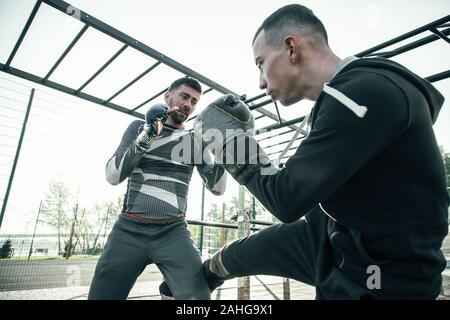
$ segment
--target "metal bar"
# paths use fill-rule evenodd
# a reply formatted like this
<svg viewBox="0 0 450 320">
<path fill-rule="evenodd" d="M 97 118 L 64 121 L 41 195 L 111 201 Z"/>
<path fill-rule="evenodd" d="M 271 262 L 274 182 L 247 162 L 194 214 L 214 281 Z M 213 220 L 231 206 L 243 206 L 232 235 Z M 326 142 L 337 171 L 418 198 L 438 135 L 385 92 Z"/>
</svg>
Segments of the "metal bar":
<svg viewBox="0 0 450 320">
<path fill-rule="evenodd" d="M 226 229 L 222 228 L 220 230 L 220 247 L 223 247 L 225 244 L 225 230 Z M 224 201 L 222 204 L 221 219 L 221 223 L 225 223 L 225 214 L 226 206 Z"/>
<path fill-rule="evenodd" d="M 248 99 L 244 101 L 244 102 L 248 104 L 249 103 L 259 99 L 267 95 L 265 92 L 261 94 L 254 97 Z"/>
<path fill-rule="evenodd" d="M 273 102 L 273 100 L 271 99 L 267 100 L 266 100 L 260 103 L 250 106 L 249 107 L 250 110 L 254 110 L 260 108 Z"/>
<path fill-rule="evenodd" d="M 13 49 L 6 63 L 3 67 L 4 68 L 9 68 L 11 63 L 19 48 L 23 40 L 37 13 L 42 2 L 41 0 L 38 0 L 33 8 L 31 13 Z"/>
<path fill-rule="evenodd" d="M 147 100 L 140 104 L 136 107 L 130 110 L 134 111 L 140 108 L 149 102 L 155 99 L 159 96 L 167 91 L 169 87 L 166 88 L 162 90 L 158 93 Z"/>
<path fill-rule="evenodd" d="M 449 21 L 450 19 L 450 15 L 448 15 L 428 24 L 416 29 L 406 33 L 402 35 L 378 45 L 363 51 L 355 55 L 355 56 L 360 57 L 366 56 L 371 53 L 375 52 L 379 50 L 387 47 L 391 45 L 399 42 L 411 37 L 428 30 L 431 28 L 436 27 L 440 25 Z"/>
<path fill-rule="evenodd" d="M 106 100 L 106 102 L 110 102 L 113 99 L 119 95 L 131 86 L 138 81 L 147 74 L 158 66 L 162 62 L 158 61 L 156 63 L 151 66 L 143 72 L 117 92 L 110 97 L 110 98 Z"/>
<path fill-rule="evenodd" d="M 37 76 L 18 69 L 12 68 L 5 69 L 3 64 L 0 63 L 0 67 L 3 72 L 22 78 L 51 88 L 83 99 L 91 102 L 96 103 L 114 110 L 127 114 L 135 116 L 141 119 L 145 118 L 143 114 L 130 110 L 126 108 L 110 102 L 106 102 L 101 99 L 82 92 L 78 92 L 74 89 L 54 82 L 49 80 L 43 82 L 41 78 Z"/>
<path fill-rule="evenodd" d="M 265 115 L 261 115 L 256 117 L 255 116 L 255 120 L 258 120 L 264 117 L 265 117 Z"/>
<path fill-rule="evenodd" d="M 374 56 L 378 57 L 389 58 L 394 56 L 400 53 L 398 52 L 397 49 L 389 51 L 383 52 L 375 52 L 367 55 L 364 57 L 372 57 Z"/>
<path fill-rule="evenodd" d="M 212 222 L 193 220 L 185 220 L 189 223 L 188 224 L 204 226 L 211 227 L 218 227 L 232 229 L 238 229 L 238 225 L 236 224 L 222 223 L 216 222 Z"/>
<path fill-rule="evenodd" d="M 290 158 L 292 155 L 286 155 L 288 156 L 284 156 L 282 159 Z"/>
<path fill-rule="evenodd" d="M 280 298 L 271 290 L 269 286 L 264 283 L 259 277 L 255 275 L 254 278 L 256 278 L 268 293 L 272 296 L 273 300 L 280 300 Z"/>
<path fill-rule="evenodd" d="M 35 90 L 34 87 L 31 91 L 26 111 L 20 135 L 12 168 L 5 194 L 0 215 L 0 229 L 3 220 L 4 214 L 6 210 L 7 204 L 15 173 L 23 141 L 30 112 L 34 96 Z"/>
<path fill-rule="evenodd" d="M 205 219 L 204 218 L 205 197 L 205 183 L 202 183 L 202 189 L 201 208 L 201 220 Z M 204 229 L 203 226 L 200 226 L 199 245 L 198 244 L 199 251 L 201 256 L 203 256 L 203 233 Z"/>
<path fill-rule="evenodd" d="M 444 71 L 440 73 L 430 76 L 426 77 L 425 79 L 431 82 L 435 82 L 446 79 L 450 77 L 450 69 L 445 71 Z"/>
<path fill-rule="evenodd" d="M 208 93 L 214 89 L 210 88 L 206 90 L 202 93 L 204 95 Z"/>
<path fill-rule="evenodd" d="M 34 231 L 33 234 L 31 242 L 29 252 L 27 261 L 28 260 L 30 260 L 32 254 L 34 239 L 36 235 L 36 231 L 39 220 L 39 217 L 43 206 L 43 202 L 41 199 L 37 216 L 35 223 Z"/>
<path fill-rule="evenodd" d="M 244 209 L 245 205 L 245 190 L 243 186 L 239 186 L 239 202 L 238 221 L 238 237 L 241 238 L 249 236 L 251 233 L 250 227 L 250 223 L 249 223 L 251 219 L 250 214 L 250 210 Z M 250 300 L 250 276 L 238 277 L 238 291 L 237 300 Z"/>
<path fill-rule="evenodd" d="M 208 78 L 179 63 L 148 46 L 114 28 L 76 8 L 65 2 L 60 0 L 39 0 L 50 6 L 66 14 L 67 14 L 109 36 L 151 57 L 184 74 L 195 78 L 200 82 L 217 91 L 224 94 L 232 94 L 236 96 L 241 96 L 236 93 L 214 82 Z M 276 121 L 276 116 L 262 108 L 256 111 L 263 114 Z M 71 16 L 75 8 L 77 11 L 77 16 Z M 295 126 L 291 126 L 292 130 L 296 130 Z M 103 100 L 93 97 L 102 102 Z M 79 92 L 75 95 L 79 97 Z"/>
<path fill-rule="evenodd" d="M 196 116 L 193 116 L 186 120 L 186 123 L 192 121 L 198 117 L 198 115 L 194 115 Z M 189 131 L 191 131 L 190 129 Z"/>
<path fill-rule="evenodd" d="M 120 31 L 89 15 L 79 9 L 79 16 L 77 13 L 77 18 L 86 24 L 90 26 L 139 51 L 151 57 L 184 74 L 195 78 L 202 83 L 224 94 L 230 93 L 239 96 L 239 95 L 220 85 L 208 78 L 183 65 L 163 54 Z M 73 10 L 73 6 L 64 1 L 58 0 L 41 0 L 46 4 L 62 12 L 67 14 L 67 10 L 70 6 Z"/>
<path fill-rule="evenodd" d="M 271 153 L 268 153 L 267 156 L 273 155 L 275 154 L 279 154 L 284 151 L 282 150 L 274 152 Z M 298 146 L 294 146 L 296 147 L 292 147 L 287 150 L 289 151 L 294 150 L 298 148 Z"/>
<path fill-rule="evenodd" d="M 278 106 L 276 102 L 277 101 L 273 101 L 275 106 L 278 118 L 278 121 L 280 124 L 284 122 L 282 121 L 281 118 L 279 111 Z"/>
<path fill-rule="evenodd" d="M 366 57 L 375 56 L 379 56 L 387 58 L 390 58 L 397 55 L 417 48 L 435 41 L 439 40 L 439 36 L 434 35 L 430 35 L 428 36 L 413 42 L 390 51 L 384 52 L 377 52 L 367 55 L 366 56 Z M 446 29 L 441 32 L 436 30 L 439 33 L 448 41 L 449 41 L 447 37 L 445 36 L 450 35 L 450 28 L 449 28 L 447 29 Z"/>
<path fill-rule="evenodd" d="M 102 72 L 128 47 L 127 45 L 123 45 L 105 64 L 88 79 L 81 87 L 76 90 L 78 92 L 80 92 L 82 90 L 91 82 Z"/>
<path fill-rule="evenodd" d="M 294 131 L 290 129 L 290 130 L 283 132 L 279 134 L 276 134 L 268 136 L 259 140 L 258 141 L 259 144 L 261 141 L 267 140 L 271 138 L 280 136 L 286 134 L 291 133 Z"/>
<path fill-rule="evenodd" d="M 447 30 L 440 31 L 436 28 L 430 28 L 430 31 L 440 38 L 444 40 L 445 41 L 450 44 L 450 39 L 446 36 L 449 35 L 445 33 L 445 32 L 450 30 L 450 28 L 446 29 Z"/>
<path fill-rule="evenodd" d="M 268 117 L 273 120 L 277 121 L 277 119 L 276 115 L 269 111 L 264 108 L 260 108 L 256 110 L 256 111 Z M 295 131 L 299 128 L 295 125 L 289 125 L 288 127 L 294 131 Z M 287 121 L 282 119 L 284 123 L 285 122 Z"/>
<path fill-rule="evenodd" d="M 255 219 L 251 220 L 250 221 L 251 224 L 256 224 L 268 226 L 274 225 L 276 223 L 264 221 L 258 220 L 253 220 Z M 253 198 L 254 200 L 254 197 Z"/>
<path fill-rule="evenodd" d="M 285 122 L 281 124 L 276 124 L 267 126 L 263 128 L 259 129 L 255 131 L 255 135 L 256 135 L 281 128 L 297 123 L 303 121 L 303 120 L 305 117 L 306 116 L 301 116 L 303 117 L 296 118 Z"/>
<path fill-rule="evenodd" d="M 88 25 L 84 25 L 82 29 L 80 31 L 72 41 L 50 70 L 44 78 L 46 81 L 56 69 L 66 56 L 79 40 L 85 32 L 89 27 Z"/>
<path fill-rule="evenodd" d="M 271 145 L 263 147 L 266 149 L 271 148 L 277 146 L 279 146 L 286 143 L 288 143 L 292 140 L 285 140 L 285 141 Z M 300 140 L 305 138 L 305 136 L 302 136 L 297 138 L 293 141 L 295 141 Z"/>
<path fill-rule="evenodd" d="M 290 300 L 291 295 L 290 294 L 290 289 L 289 278 L 283 278 L 283 300 Z"/>
<path fill-rule="evenodd" d="M 249 222 L 256 221 L 256 201 L 254 196 L 252 196 L 252 212 L 251 221 Z M 253 222 L 254 225 L 257 222 Z"/>
</svg>

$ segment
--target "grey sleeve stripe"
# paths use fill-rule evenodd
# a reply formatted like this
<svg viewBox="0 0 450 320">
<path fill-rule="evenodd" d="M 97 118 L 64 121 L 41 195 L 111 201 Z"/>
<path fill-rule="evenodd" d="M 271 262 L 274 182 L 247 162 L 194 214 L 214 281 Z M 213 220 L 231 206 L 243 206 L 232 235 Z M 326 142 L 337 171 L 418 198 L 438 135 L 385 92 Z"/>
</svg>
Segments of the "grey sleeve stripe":
<svg viewBox="0 0 450 320">
<path fill-rule="evenodd" d="M 113 185 L 117 185 L 130 175 L 142 157 L 143 152 L 139 151 L 133 140 L 136 138 L 138 129 L 141 121 L 138 120 L 131 123 L 123 134 L 121 142 L 111 159 L 106 163 L 105 173 L 107 181 Z"/>
<path fill-rule="evenodd" d="M 106 178 L 106 179 L 109 183 L 113 185 L 117 185 L 121 182 L 120 179 L 121 174 L 124 161 L 125 158 L 128 152 L 122 156 L 122 158 L 119 163 L 119 167 L 117 168 L 115 164 L 116 164 L 116 156 L 113 156 L 107 163 L 105 172 Z"/>
<path fill-rule="evenodd" d="M 168 181 L 182 184 L 188 186 L 188 184 L 180 180 L 173 178 L 165 176 L 147 173 L 144 173 L 141 168 L 136 168 L 133 172 L 133 173 L 137 173 L 143 175 L 145 181 L 146 180 L 151 180 Z"/>
</svg>

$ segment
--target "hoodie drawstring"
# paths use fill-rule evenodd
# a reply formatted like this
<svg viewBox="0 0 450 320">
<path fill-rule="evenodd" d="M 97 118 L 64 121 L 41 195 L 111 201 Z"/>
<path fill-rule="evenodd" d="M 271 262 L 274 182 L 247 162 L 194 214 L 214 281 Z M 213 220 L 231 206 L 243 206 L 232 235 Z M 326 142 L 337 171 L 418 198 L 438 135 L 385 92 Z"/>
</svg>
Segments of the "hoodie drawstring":
<svg viewBox="0 0 450 320">
<path fill-rule="evenodd" d="M 363 118 L 367 112 L 367 107 L 359 105 L 345 95 L 339 91 L 331 87 L 326 83 L 325 82 L 323 91 L 330 95 L 340 102 L 345 106 L 355 113 L 359 118 Z"/>
</svg>

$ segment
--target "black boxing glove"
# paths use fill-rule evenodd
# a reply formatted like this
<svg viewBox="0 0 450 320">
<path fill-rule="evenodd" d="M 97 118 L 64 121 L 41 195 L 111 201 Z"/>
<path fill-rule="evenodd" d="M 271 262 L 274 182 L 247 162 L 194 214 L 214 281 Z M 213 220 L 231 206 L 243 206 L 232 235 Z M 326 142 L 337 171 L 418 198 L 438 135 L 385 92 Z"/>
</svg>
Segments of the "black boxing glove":
<svg viewBox="0 0 450 320">
<path fill-rule="evenodd" d="M 254 117 L 246 104 L 233 95 L 229 94 L 222 97 L 209 104 L 198 116 L 195 120 L 193 126 L 196 137 L 201 137 L 203 141 L 215 157 L 215 162 L 225 168 L 239 184 L 245 185 L 252 176 L 259 171 L 263 175 L 275 174 L 277 171 L 276 167 L 272 165 L 267 155 L 258 144 L 254 136 Z"/>
<path fill-rule="evenodd" d="M 147 151 L 155 137 L 161 133 L 163 127 L 163 123 L 167 117 L 169 112 L 169 107 L 165 104 L 155 104 L 148 109 L 145 115 L 145 124 L 139 129 L 141 130 L 137 137 L 135 141 L 136 145 L 143 151 Z"/>
</svg>

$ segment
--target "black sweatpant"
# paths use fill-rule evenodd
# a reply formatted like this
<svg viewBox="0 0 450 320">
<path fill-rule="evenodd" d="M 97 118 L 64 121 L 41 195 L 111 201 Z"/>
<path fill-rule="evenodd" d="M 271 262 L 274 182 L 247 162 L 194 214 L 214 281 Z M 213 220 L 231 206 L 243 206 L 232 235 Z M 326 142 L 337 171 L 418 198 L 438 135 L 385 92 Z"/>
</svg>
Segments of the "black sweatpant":
<svg viewBox="0 0 450 320">
<path fill-rule="evenodd" d="M 340 270 L 337 265 L 338 261 L 333 255 L 328 235 L 333 232 L 329 227 L 330 218 L 317 207 L 302 219 L 290 224 L 281 223 L 266 228 L 247 237 L 242 238 L 228 244 L 210 259 L 220 261 L 228 274 L 225 278 L 229 278 L 262 274 L 291 278 L 316 287 L 316 299 L 359 299 L 376 297 L 376 294 L 363 285 L 359 284 Z"/>
</svg>

